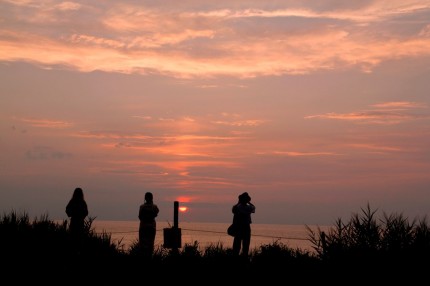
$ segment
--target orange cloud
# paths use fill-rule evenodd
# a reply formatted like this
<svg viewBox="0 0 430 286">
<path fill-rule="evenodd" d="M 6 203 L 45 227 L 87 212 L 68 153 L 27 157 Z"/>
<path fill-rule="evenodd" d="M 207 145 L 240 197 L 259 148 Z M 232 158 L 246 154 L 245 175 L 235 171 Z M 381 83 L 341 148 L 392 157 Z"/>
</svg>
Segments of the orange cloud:
<svg viewBox="0 0 430 286">
<path fill-rule="evenodd" d="M 5 6 L 12 15 L 2 22 L 3 28 L 0 34 L 0 61 L 25 61 L 44 66 L 70 68 L 85 72 L 98 70 L 110 72 L 149 74 L 154 73 L 182 78 L 229 76 L 244 78 L 270 75 L 305 74 L 320 70 L 355 68 L 371 73 L 373 68 L 385 61 L 430 55 L 430 38 L 426 37 L 428 28 L 422 28 L 420 32 L 400 35 L 388 25 L 378 26 L 380 22 L 389 23 L 392 18 L 401 21 L 398 16 L 408 16 L 430 9 L 430 4 L 410 2 L 402 3 L 395 1 L 388 3 L 384 1 L 354 9 L 328 10 L 322 12 L 311 8 L 291 8 L 279 7 L 272 10 L 264 10 L 260 8 L 195 11 L 193 7 L 181 11 L 163 10 L 162 6 L 156 9 L 130 4 L 116 4 L 101 14 L 95 13 L 90 4 L 83 5 L 66 2 L 59 4 L 53 9 L 48 9 L 43 5 L 23 5 L 15 9 Z M 302 19 L 302 26 L 298 26 L 297 30 L 282 26 L 268 25 L 261 29 L 260 21 L 270 21 L 275 18 Z M 61 23 L 65 28 L 80 21 L 76 9 L 84 11 L 88 22 L 85 31 L 74 25 L 58 31 L 53 23 Z M 308 19 L 318 19 L 318 25 L 305 21 Z M 243 30 L 242 24 L 249 28 Z M 429 24 L 423 21 L 424 26 Z"/>
<path fill-rule="evenodd" d="M 340 155 L 332 152 L 306 152 L 288 151 L 274 151 L 273 154 L 279 155 L 283 155 L 293 157 L 312 156 L 325 156 Z"/>
<path fill-rule="evenodd" d="M 421 119 L 425 118 L 429 118 L 429 115 L 418 114 L 412 113 L 408 111 L 409 109 L 420 108 L 424 108 L 428 107 L 423 103 L 409 102 L 387 102 L 373 105 L 371 106 L 381 108 L 379 109 L 356 112 L 346 113 L 338 113 L 332 112 L 324 114 L 305 116 L 306 119 L 320 118 L 325 119 L 333 119 L 349 121 L 355 121 L 364 123 L 375 124 L 398 124 L 407 121 Z"/>
<path fill-rule="evenodd" d="M 260 120 L 254 119 L 256 120 L 252 120 L 234 121 L 231 122 L 227 121 L 213 121 L 212 123 L 216 124 L 234 126 L 259 126 L 263 124 L 267 120 Z"/>
<path fill-rule="evenodd" d="M 371 151 L 386 152 L 396 152 L 403 151 L 401 148 L 389 146 L 380 146 L 372 144 L 359 144 L 355 143 L 357 144 L 347 144 L 350 146 L 355 148 L 373 150 Z"/>
<path fill-rule="evenodd" d="M 33 127 L 48 128 L 62 129 L 70 127 L 73 125 L 72 123 L 58 120 L 44 119 L 36 119 L 22 118 L 21 121 L 27 123 Z"/>
<path fill-rule="evenodd" d="M 399 101 L 397 102 L 388 102 L 371 105 L 371 106 L 375 107 L 384 108 L 427 108 L 427 104 L 423 103 L 413 102 L 403 101 Z"/>
</svg>

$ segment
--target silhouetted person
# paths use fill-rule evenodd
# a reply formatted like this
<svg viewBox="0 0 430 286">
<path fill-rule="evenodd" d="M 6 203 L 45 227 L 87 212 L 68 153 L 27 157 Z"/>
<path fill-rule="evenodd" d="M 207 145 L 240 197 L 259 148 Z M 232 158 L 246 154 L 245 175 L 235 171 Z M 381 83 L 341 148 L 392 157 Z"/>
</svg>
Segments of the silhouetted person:
<svg viewBox="0 0 430 286">
<path fill-rule="evenodd" d="M 252 223 L 251 216 L 252 213 L 255 213 L 255 206 L 251 202 L 251 198 L 247 192 L 240 194 L 238 198 L 238 203 L 232 207 L 233 217 L 233 223 L 236 227 L 237 231 L 233 241 L 233 253 L 238 256 L 242 248 L 242 255 L 246 257 L 248 256 L 249 249 L 251 237 L 251 228 L 250 224 Z"/>
<path fill-rule="evenodd" d="M 66 207 L 66 213 L 70 219 L 69 229 L 72 236 L 75 239 L 76 247 L 80 247 L 81 241 L 83 237 L 85 226 L 85 219 L 88 214 L 88 209 L 87 204 L 84 198 L 83 190 L 80 188 L 75 188 L 72 197 L 68 203 Z"/>
<path fill-rule="evenodd" d="M 153 194 L 150 192 L 145 192 L 145 198 L 144 204 L 140 205 L 138 217 L 140 221 L 139 230 L 139 242 L 142 252 L 145 257 L 151 257 L 153 253 L 156 233 L 156 218 L 159 212 L 157 205 L 153 203 Z"/>
</svg>

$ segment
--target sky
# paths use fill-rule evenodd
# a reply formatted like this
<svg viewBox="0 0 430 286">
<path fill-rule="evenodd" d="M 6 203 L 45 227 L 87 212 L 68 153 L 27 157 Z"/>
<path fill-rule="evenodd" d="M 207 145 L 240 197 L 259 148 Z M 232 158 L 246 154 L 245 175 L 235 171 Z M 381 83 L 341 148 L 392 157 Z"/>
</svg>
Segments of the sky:
<svg viewBox="0 0 430 286">
<path fill-rule="evenodd" d="M 331 225 L 339 218 L 345 221 L 368 206 L 379 214 L 399 214 L 411 220 L 426 218 L 430 212 L 430 0 L 224 1 L 195 0 L 173 1 L 102 1 L 0 0 L 0 211 L 7 214 L 13 211 L 35 217 L 46 215 L 52 219 L 67 219 L 65 207 L 76 186 L 83 189 L 91 217 L 97 220 L 137 220 L 139 205 L 143 203 L 145 192 L 151 191 L 160 210 L 157 220 L 172 222 L 175 200 L 188 211 L 179 213 L 179 222 L 231 222 L 231 209 L 241 193 L 248 192 L 256 208 L 252 223 Z"/>
</svg>

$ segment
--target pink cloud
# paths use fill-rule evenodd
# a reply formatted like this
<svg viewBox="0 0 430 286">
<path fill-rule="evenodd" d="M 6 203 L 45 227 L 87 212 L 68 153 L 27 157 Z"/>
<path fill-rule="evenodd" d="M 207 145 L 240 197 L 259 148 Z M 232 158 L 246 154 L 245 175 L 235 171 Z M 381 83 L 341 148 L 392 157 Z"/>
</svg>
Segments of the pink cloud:
<svg viewBox="0 0 430 286">
<path fill-rule="evenodd" d="M 427 107 L 425 103 L 407 102 L 387 102 L 371 105 L 373 107 L 378 107 L 378 109 L 346 113 L 339 113 L 331 112 L 322 114 L 306 116 L 305 119 L 313 119 L 317 118 L 326 119 L 332 119 L 372 124 L 397 124 L 408 121 L 429 118 L 428 114 L 426 115 L 409 112 L 410 109 L 423 108 Z"/>
</svg>

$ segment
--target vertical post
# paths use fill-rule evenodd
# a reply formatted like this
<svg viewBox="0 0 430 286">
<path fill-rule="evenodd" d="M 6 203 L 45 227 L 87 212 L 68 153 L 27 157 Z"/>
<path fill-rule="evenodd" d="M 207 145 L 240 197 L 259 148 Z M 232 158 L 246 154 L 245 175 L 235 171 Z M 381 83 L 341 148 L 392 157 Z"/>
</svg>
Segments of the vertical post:
<svg viewBox="0 0 430 286">
<path fill-rule="evenodd" d="M 165 228 L 163 229 L 164 241 L 164 247 L 166 248 L 170 248 L 172 249 L 172 253 L 176 254 L 179 253 L 177 249 L 181 247 L 181 230 L 178 225 L 178 219 L 179 203 L 178 201 L 174 201 L 174 223 L 173 227 L 169 228 Z"/>
<path fill-rule="evenodd" d="M 173 231 L 174 235 L 174 244 L 172 248 L 172 252 L 177 255 L 179 252 L 178 247 L 180 247 L 181 243 L 181 235 L 180 230 L 178 226 L 178 217 L 179 203 L 178 201 L 174 201 L 174 223 L 172 231 Z"/>
<path fill-rule="evenodd" d="M 174 201 L 174 223 L 173 227 L 176 228 L 178 228 L 178 215 L 179 203 L 178 201 Z"/>
</svg>

